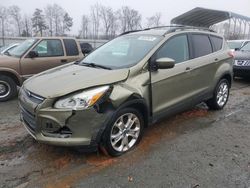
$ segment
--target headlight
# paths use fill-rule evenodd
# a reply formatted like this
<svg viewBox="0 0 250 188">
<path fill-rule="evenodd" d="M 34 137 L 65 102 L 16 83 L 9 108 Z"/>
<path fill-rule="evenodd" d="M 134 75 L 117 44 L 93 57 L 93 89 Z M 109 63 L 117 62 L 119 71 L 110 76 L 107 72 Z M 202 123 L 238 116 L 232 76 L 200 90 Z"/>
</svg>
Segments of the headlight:
<svg viewBox="0 0 250 188">
<path fill-rule="evenodd" d="M 64 108 L 70 109 L 68 108 L 75 110 L 82 110 L 87 108 L 95 104 L 105 93 L 109 88 L 109 86 L 103 86 L 101 87 L 100 87 L 88 90 L 75 94 L 65 97 L 64 97 L 60 99 L 55 103 L 54 107 L 60 109 L 66 109 Z"/>
</svg>

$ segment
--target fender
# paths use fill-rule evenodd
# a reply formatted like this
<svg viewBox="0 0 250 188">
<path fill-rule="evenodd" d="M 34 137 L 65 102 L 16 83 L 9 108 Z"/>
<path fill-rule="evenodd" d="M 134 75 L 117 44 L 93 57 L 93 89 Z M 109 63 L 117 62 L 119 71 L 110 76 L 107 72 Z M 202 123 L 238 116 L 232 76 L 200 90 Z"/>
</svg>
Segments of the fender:
<svg viewBox="0 0 250 188">
<path fill-rule="evenodd" d="M 136 95 L 131 95 L 128 99 L 117 108 L 113 108 L 115 107 L 109 108 L 109 110 L 105 113 L 107 113 L 107 117 L 101 129 L 99 130 L 97 135 L 96 138 L 92 138 L 92 141 L 91 141 L 93 145 L 101 143 L 102 135 L 108 124 L 109 123 L 112 121 L 113 121 L 114 114 L 118 111 L 123 108 L 130 107 L 136 108 L 138 110 L 142 113 L 144 120 L 145 127 L 148 127 L 149 123 L 150 119 L 151 120 L 148 106 L 145 100 L 146 99 L 144 99 L 140 97 L 135 94 Z"/>
<path fill-rule="evenodd" d="M 0 67 L 0 75 L 5 75 L 9 76 L 7 75 L 14 77 L 15 81 L 18 86 L 21 86 L 23 82 L 22 78 L 20 76 L 15 70 L 7 68 Z"/>
</svg>

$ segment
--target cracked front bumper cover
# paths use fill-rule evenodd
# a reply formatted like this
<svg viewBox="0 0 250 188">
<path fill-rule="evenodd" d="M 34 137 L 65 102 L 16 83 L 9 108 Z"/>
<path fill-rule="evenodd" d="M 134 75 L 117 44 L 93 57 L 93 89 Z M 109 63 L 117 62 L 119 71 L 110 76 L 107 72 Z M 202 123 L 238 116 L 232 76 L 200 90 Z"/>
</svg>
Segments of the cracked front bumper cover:
<svg viewBox="0 0 250 188">
<path fill-rule="evenodd" d="M 21 90 L 19 97 L 19 101 L 21 112 L 21 120 L 29 133 L 39 142 L 53 145 L 64 146 L 84 146 L 88 148 L 97 146 L 99 141 L 100 132 L 105 129 L 105 123 L 107 119 L 107 114 L 103 113 L 98 113 L 96 109 L 93 107 L 83 110 L 75 111 L 67 109 L 58 109 L 52 108 L 54 102 L 50 99 L 46 99 L 40 104 L 36 104 L 24 95 L 24 94 Z"/>
</svg>

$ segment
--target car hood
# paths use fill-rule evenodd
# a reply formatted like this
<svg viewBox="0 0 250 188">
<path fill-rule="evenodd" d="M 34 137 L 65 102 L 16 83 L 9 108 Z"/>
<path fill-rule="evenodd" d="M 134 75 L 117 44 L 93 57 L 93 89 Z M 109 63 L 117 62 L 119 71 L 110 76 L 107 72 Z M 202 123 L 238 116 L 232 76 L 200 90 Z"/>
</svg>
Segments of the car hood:
<svg viewBox="0 0 250 188">
<path fill-rule="evenodd" d="M 250 51 L 235 51 L 235 60 L 250 60 Z"/>
<path fill-rule="evenodd" d="M 12 69 L 13 65 L 15 66 L 19 66 L 18 62 L 19 62 L 20 59 L 15 57 L 5 55 L 1 54 L 0 57 L 0 67 L 4 67 L 6 68 L 11 67 Z"/>
<path fill-rule="evenodd" d="M 127 78 L 129 73 L 129 69 L 109 70 L 102 69 L 83 66 L 75 64 L 71 64 L 51 69 L 34 76 L 26 81 L 24 84 L 25 89 L 26 89 L 33 93 L 41 96 L 45 98 L 53 98 L 58 97 L 80 90 L 88 88 L 102 85 L 106 85 L 121 81 Z"/>
</svg>

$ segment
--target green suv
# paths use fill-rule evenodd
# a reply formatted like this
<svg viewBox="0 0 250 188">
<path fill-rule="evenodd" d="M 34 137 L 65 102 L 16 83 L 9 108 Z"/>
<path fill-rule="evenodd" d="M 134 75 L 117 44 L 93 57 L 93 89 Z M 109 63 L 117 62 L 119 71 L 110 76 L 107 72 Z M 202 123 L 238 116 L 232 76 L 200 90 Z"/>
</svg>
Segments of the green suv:
<svg viewBox="0 0 250 188">
<path fill-rule="evenodd" d="M 201 102 L 205 101 L 210 108 L 218 110 L 223 108 L 228 100 L 232 77 L 232 67 L 233 59 L 229 49 L 223 37 L 208 29 L 185 27 L 166 27 L 127 32 L 102 46 L 80 61 L 54 68 L 34 76 L 26 81 L 20 90 L 19 99 L 21 111 L 21 119 L 28 132 L 39 142 L 56 145 L 67 146 L 80 146 L 86 149 L 93 149 L 102 146 L 112 156 L 118 156 L 134 148 L 142 138 L 144 128 L 167 116 L 187 109 Z"/>
</svg>

